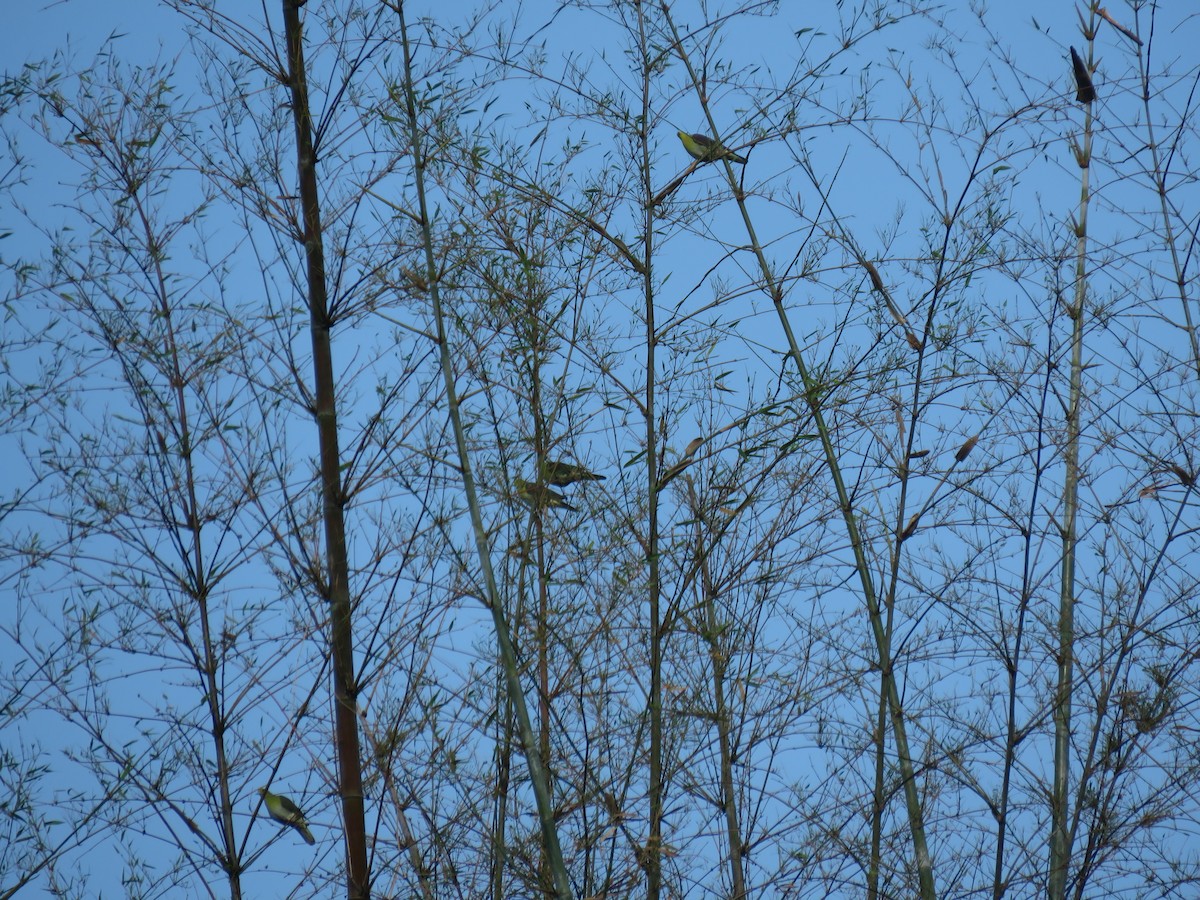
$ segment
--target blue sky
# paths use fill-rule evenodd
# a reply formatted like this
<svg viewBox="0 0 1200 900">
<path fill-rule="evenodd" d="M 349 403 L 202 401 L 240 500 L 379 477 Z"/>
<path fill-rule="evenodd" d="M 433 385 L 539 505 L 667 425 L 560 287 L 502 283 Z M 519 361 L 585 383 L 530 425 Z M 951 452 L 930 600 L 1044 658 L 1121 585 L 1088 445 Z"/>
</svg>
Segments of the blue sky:
<svg viewBox="0 0 1200 900">
<path fill-rule="evenodd" d="M 963 6 L 946 12 L 953 25 L 940 34 L 918 19 L 884 31 L 864 69 L 858 55 L 831 67 L 825 78 L 849 98 L 863 79 L 877 84 L 870 113 L 875 124 L 821 123 L 822 110 L 807 107 L 799 141 L 766 141 L 752 148 L 745 175 L 772 259 L 783 265 L 802 249 L 812 220 L 828 226 L 814 189 L 799 176 L 786 183 L 799 199 L 768 195 L 796 165 L 792 153 L 803 147 L 843 226 L 872 258 L 895 257 L 886 277 L 902 284 L 905 259 L 917 270 L 936 241 L 925 234 L 943 201 L 951 207 L 973 165 L 993 178 L 991 192 L 1030 216 L 1030 224 L 1067 249 L 1079 186 L 1070 148 L 1085 115 L 1074 102 L 1066 45 L 1081 45 L 1073 4 L 999 3 L 986 17 L 998 51 Z M 0 55 L 7 71 L 67 48 L 82 65 L 116 32 L 110 51 L 127 64 L 172 59 L 184 51 L 181 18 L 153 3 L 93 3 L 17 4 L 0 39 Z M 1117 271 L 1121 254 L 1133 250 L 1125 210 L 1134 213 L 1148 202 L 1120 148 L 1139 145 L 1137 90 L 1130 78 L 1126 40 L 1107 27 L 1100 32 L 1097 121 L 1110 138 L 1109 158 L 1093 166 L 1093 186 L 1102 197 L 1091 218 L 1094 236 L 1114 248 L 1105 264 Z M 730 204 L 720 204 L 691 231 L 664 233 L 665 257 L 673 272 L 662 294 L 664 307 L 696 312 L 730 285 L 752 286 L 757 276 L 744 257 L 732 256 L 709 274 L 715 236 L 730 245 L 742 243 L 740 219 Z M 783 346 L 772 306 L 751 290 L 712 366 L 738 402 L 748 409 L 777 378 Z M 718 55 L 748 65 L 762 62 L 782 79 L 797 63 L 805 29 L 826 30 L 833 4 L 787 4 L 780 16 L 734 29 Z M 852 304 L 869 302 L 863 290 L 848 304 L 839 279 L 828 273 L 797 289 L 790 302 L 815 357 L 835 359 L 845 349 L 829 335 L 844 317 L 854 322 L 847 339 L 870 345 L 869 315 L 857 314 Z M 1055 318 L 1043 271 L 1031 266 L 1027 278 L 980 275 L 974 286 L 991 321 L 1013 318 L 1009 340 L 1046 341 L 1037 325 Z M 1089 349 L 1096 355 L 1091 377 L 1106 390 L 1123 391 L 1121 342 L 1134 332 L 1149 345 L 1178 348 L 1167 305 L 1146 309 L 1132 297 L 1112 297 L 1126 331 L 1102 334 Z M 548 33 L 548 61 L 556 72 L 571 53 L 585 54 L 597 83 L 628 78 L 617 48 L 608 49 L 603 25 L 568 10 Z M 942 399 L 945 407 L 927 438 L 943 459 L 968 437 L 992 424 L 997 394 L 966 387 Z M 291 791 L 302 791 L 319 839 L 314 865 L 334 868 L 338 843 L 321 838 L 335 823 L 333 800 L 319 791 L 330 775 L 317 761 L 289 756 L 278 776 Z M 706 130 L 696 99 L 683 90 L 662 103 L 656 176 L 664 185 L 687 165 L 673 137 L 675 128 Z M 72 195 L 70 167 L 60 152 L 32 140 L 39 186 L 21 197 L 36 219 L 53 221 L 62 214 L 53 204 Z M 467 681 L 487 622 L 477 605 L 455 610 L 457 632 L 444 622 L 438 663 Z M 578 453 L 611 474 L 603 490 L 617 491 L 623 461 L 639 451 L 627 430 L 598 428 L 580 442 Z M 592 172 L 625 164 L 619 139 L 595 126 L 558 126 L 588 143 L 575 187 Z M 1005 114 L 1035 102 L 1044 106 L 1034 147 L 1019 128 L 988 141 L 978 161 L 972 154 L 985 130 L 1003 123 Z M 936 86 L 925 95 L 931 129 L 888 128 L 889 104 L 904 110 L 908 81 Z M 386 350 L 391 333 L 370 321 L 361 324 L 339 364 L 345 373 Z M 523 87 L 506 88 L 492 114 L 512 135 L 530 137 L 541 113 L 525 114 Z M 1160 62 L 1175 53 L 1189 72 L 1194 18 L 1168 34 L 1157 48 Z M 3 248 L 8 259 L 45 249 L 3 209 L 0 229 L 16 231 Z M 11 438 L 0 442 L 6 475 L 0 486 L 6 493 L 30 471 Z M 680 190 L 697 202 L 722 188 L 716 166 L 697 171 Z M 714 93 L 714 109 L 727 128 L 752 118 L 735 93 Z M 856 594 L 830 587 L 818 614 L 851 619 L 856 613 Z M 292 871 L 300 845 L 289 833 L 263 859 L 269 867 Z M 947 668 L 958 675 L 962 693 L 985 688 L 988 676 L 952 659 Z M 1116 475 L 1098 471 L 1091 487 L 1104 502 L 1128 487 Z M 235 286 L 248 297 L 271 288 L 250 265 Z M 276 750 L 282 741 L 279 723 L 266 714 L 254 735 Z M 819 784 L 828 760 L 792 750 L 795 770 L 812 765 L 812 781 Z M 1097 295 L 1119 292 L 1122 278 L 1099 266 L 1093 281 Z M 92 852 L 86 863 L 113 894 L 118 891 L 103 855 Z M 313 669 L 304 669 L 280 706 L 295 706 L 308 689 Z M 921 306 L 920 278 L 897 293 L 905 312 Z M 725 423 L 680 422 L 674 452 L 702 429 Z M 934 690 L 941 670 L 915 669 L 913 691 Z M 938 41 L 957 59 L 957 71 L 926 52 L 929 41 Z M 555 4 L 531 3 L 524 7 L 528 22 L 540 23 Z M 881 435 L 862 460 L 885 459 L 890 436 Z M 216 226 L 212 233 L 235 249 L 243 234 Z M 923 548 L 931 561 L 958 548 L 956 544 Z M 269 579 L 250 573 L 238 587 L 249 592 Z M 982 124 L 959 103 L 964 91 L 974 99 Z M 986 459 L 1007 457 L 984 442 L 978 452 Z M 964 131 L 964 141 L 932 140 L 956 129 Z M 740 146 L 749 144 L 754 130 L 746 128 L 732 140 Z M 1012 53 L 1013 68 L 996 65 L 996 53 Z M 814 38 L 813 51 L 827 51 L 835 41 Z M 179 92 L 194 101 L 194 88 L 185 78 Z M 194 64 L 183 54 L 178 72 L 186 75 Z M 633 345 L 625 362 L 635 369 L 639 358 Z M 255 884 L 258 897 L 271 895 L 261 880 Z M 629 312 L 618 304 L 610 320 Z M 936 477 L 922 488 L 936 494 Z M 989 191 L 972 196 L 982 207 Z M 787 211 L 800 207 L 804 223 Z M 906 178 L 894 162 L 909 166 Z"/>
</svg>

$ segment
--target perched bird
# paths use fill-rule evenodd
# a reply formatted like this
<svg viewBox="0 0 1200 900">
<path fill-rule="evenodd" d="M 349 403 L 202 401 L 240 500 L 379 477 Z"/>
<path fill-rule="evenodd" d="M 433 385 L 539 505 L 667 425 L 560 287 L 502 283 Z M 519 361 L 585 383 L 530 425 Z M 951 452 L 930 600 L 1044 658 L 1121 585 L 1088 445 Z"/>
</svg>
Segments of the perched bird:
<svg viewBox="0 0 1200 900">
<path fill-rule="evenodd" d="M 722 159 L 726 159 L 733 163 L 746 164 L 745 158 L 726 148 L 719 142 L 699 133 L 689 134 L 680 130 L 676 132 L 688 154 L 701 162 L 712 162 Z"/>
<path fill-rule="evenodd" d="M 296 829 L 308 845 L 315 845 L 315 839 L 308 827 L 304 814 L 289 798 L 275 794 L 264 788 L 259 788 L 257 792 L 263 797 L 266 808 L 271 818 L 283 824 L 288 825 Z"/>
<path fill-rule="evenodd" d="M 551 485 L 564 486 L 581 481 L 604 480 L 606 476 L 594 473 L 583 466 L 562 461 L 554 461 L 548 460 L 543 463 L 542 468 L 543 479 Z"/>
<path fill-rule="evenodd" d="M 1096 98 L 1096 93 L 1088 67 L 1072 46 L 1070 52 L 1076 85 L 1077 86 L 1076 99 L 1078 103 L 1092 103 Z"/>
<path fill-rule="evenodd" d="M 689 442 L 681 458 L 660 477 L 656 490 L 661 491 L 691 464 L 695 453 L 705 444 L 705 438 L 697 437 Z"/>
<path fill-rule="evenodd" d="M 576 508 L 568 504 L 564 495 L 543 484 L 532 484 L 518 477 L 515 481 L 517 497 L 530 508 L 559 508 L 574 512 Z"/>
</svg>

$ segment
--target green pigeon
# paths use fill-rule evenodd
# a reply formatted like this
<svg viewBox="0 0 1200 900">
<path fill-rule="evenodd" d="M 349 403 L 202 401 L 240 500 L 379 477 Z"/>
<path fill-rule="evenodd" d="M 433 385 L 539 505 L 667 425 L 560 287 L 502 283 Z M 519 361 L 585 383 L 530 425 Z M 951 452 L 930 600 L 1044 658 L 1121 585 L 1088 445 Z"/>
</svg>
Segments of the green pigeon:
<svg viewBox="0 0 1200 900">
<path fill-rule="evenodd" d="M 543 463 L 542 470 L 544 480 L 551 485 L 564 486 L 581 481 L 604 480 L 606 476 L 594 473 L 583 466 L 562 461 L 552 461 L 548 460 Z"/>
<path fill-rule="evenodd" d="M 296 829 L 308 845 L 315 845 L 315 839 L 309 829 L 304 815 L 298 806 L 288 798 L 271 792 L 265 788 L 259 788 L 257 792 L 263 797 L 266 808 L 271 818 L 283 824 L 288 825 Z"/>
<path fill-rule="evenodd" d="M 680 129 L 677 134 L 688 154 L 703 163 L 726 159 L 733 163 L 744 164 L 748 161 L 745 158 L 726 148 L 719 142 L 699 133 L 688 134 Z"/>
<path fill-rule="evenodd" d="M 564 495 L 543 484 L 532 484 L 518 477 L 515 481 L 517 497 L 530 508 L 559 508 L 574 512 L 576 508 L 568 504 Z"/>
</svg>

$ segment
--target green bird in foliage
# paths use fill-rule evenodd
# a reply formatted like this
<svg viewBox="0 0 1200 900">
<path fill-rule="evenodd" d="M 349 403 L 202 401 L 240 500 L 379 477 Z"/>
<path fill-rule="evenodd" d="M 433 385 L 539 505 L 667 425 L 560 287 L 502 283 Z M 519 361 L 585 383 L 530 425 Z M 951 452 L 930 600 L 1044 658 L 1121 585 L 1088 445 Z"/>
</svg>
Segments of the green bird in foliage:
<svg viewBox="0 0 1200 900">
<path fill-rule="evenodd" d="M 582 481 L 604 480 L 606 476 L 594 473 L 583 466 L 562 461 L 554 461 L 548 460 L 543 463 L 542 470 L 544 480 L 552 485 L 563 486 Z"/>
<path fill-rule="evenodd" d="M 272 819 L 296 829 L 307 844 L 311 845 L 315 844 L 315 839 L 307 826 L 307 822 L 303 813 L 295 803 L 288 798 L 271 792 L 265 788 L 259 788 L 257 792 L 262 796 L 269 815 Z"/>
<path fill-rule="evenodd" d="M 748 161 L 745 158 L 726 148 L 718 141 L 698 133 L 689 134 L 679 129 L 677 134 L 688 154 L 703 163 L 726 159 L 733 163 L 744 164 Z"/>
<path fill-rule="evenodd" d="M 546 508 L 559 508 L 574 512 L 576 508 L 567 503 L 564 495 L 543 484 L 532 484 L 518 477 L 515 482 L 517 497 L 528 506 L 533 509 Z"/>
</svg>

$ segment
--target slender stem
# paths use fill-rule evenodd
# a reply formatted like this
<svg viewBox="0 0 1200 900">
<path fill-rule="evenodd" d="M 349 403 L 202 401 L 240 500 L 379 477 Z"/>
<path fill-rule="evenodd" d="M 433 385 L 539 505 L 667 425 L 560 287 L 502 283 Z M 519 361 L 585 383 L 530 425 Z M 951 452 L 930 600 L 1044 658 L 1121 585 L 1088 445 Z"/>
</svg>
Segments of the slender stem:
<svg viewBox="0 0 1200 900">
<path fill-rule="evenodd" d="M 641 269 L 645 324 L 645 366 L 644 399 L 648 514 L 646 545 L 648 574 L 650 677 L 648 704 L 650 733 L 649 738 L 649 831 L 644 863 L 647 874 L 647 899 L 656 900 L 662 893 L 662 868 L 664 800 L 663 767 L 664 745 L 662 697 L 662 674 L 665 636 L 662 632 L 661 583 L 659 541 L 658 436 L 656 424 L 656 325 L 654 283 L 650 273 L 656 224 L 653 204 L 645 203 L 642 228 L 644 264 Z M 646 65 L 643 69 L 641 123 L 642 172 L 644 197 L 653 197 L 653 188 L 650 182 L 651 164 L 648 130 L 653 119 L 650 104 L 650 75 L 653 67 Z M 644 59 L 650 58 L 650 39 L 646 31 L 645 5 L 638 4 L 639 45 Z"/>
<path fill-rule="evenodd" d="M 756 233 L 743 193 L 738 187 L 730 161 L 723 160 L 727 176 L 763 280 L 764 288 L 772 300 L 788 351 L 804 386 L 806 402 L 821 443 L 824 459 L 835 489 L 838 506 L 846 528 L 874 639 L 891 721 L 906 802 L 921 896 L 925 900 L 932 900 L 936 897 L 931 856 L 926 838 L 923 811 L 918 791 L 902 704 L 896 682 L 890 651 L 890 645 L 874 583 L 866 546 L 858 527 L 858 518 L 843 476 L 830 429 L 825 419 L 820 386 L 805 362 L 785 307 L 783 287 L 766 257 Z M 675 47 L 698 94 L 713 134 L 720 134 L 701 89 L 701 81 L 683 47 L 683 41 L 671 17 L 667 3 L 662 8 L 671 30 Z"/>
<path fill-rule="evenodd" d="M 871 826 L 871 848 L 867 879 L 867 900 L 878 900 L 882 861 L 882 836 L 885 806 L 886 778 L 886 740 L 887 718 L 887 698 L 881 678 L 877 718 L 875 724 L 875 779 L 872 795 Z"/>
<path fill-rule="evenodd" d="M 409 40 L 403 2 L 392 6 L 399 18 L 404 69 L 404 95 L 414 170 L 414 183 L 418 201 L 428 281 L 448 413 L 453 433 L 474 535 L 508 692 L 525 755 L 542 833 L 543 851 L 552 874 L 555 894 L 563 900 L 570 900 L 573 894 L 563 858 L 554 821 L 552 799 L 549 782 L 520 682 L 519 666 L 501 601 L 491 561 L 487 529 L 483 520 L 458 399 L 450 346 L 445 327 L 425 184 L 426 161 L 412 70 L 412 46 Z"/>
<path fill-rule="evenodd" d="M 1186 272 L 1187 262 L 1181 259 L 1175 233 L 1175 227 L 1168 198 L 1167 175 L 1154 127 L 1155 117 L 1150 104 L 1151 99 L 1149 65 L 1138 44 L 1138 54 L 1142 75 L 1142 100 L 1145 113 L 1146 143 L 1152 163 L 1150 171 L 1159 200 L 1166 246 L 1171 257 L 1175 288 L 1178 294 L 1192 354 L 1192 366 L 1200 377 L 1200 341 L 1188 294 L 1189 277 Z"/>
<path fill-rule="evenodd" d="M 1041 503 L 1041 486 L 1046 448 L 1046 409 L 1051 386 L 1052 371 L 1051 354 L 1047 349 L 1045 378 L 1042 385 L 1037 417 L 1037 446 L 1034 458 L 1034 478 L 1023 536 L 1021 592 L 1015 632 L 1012 642 L 1012 649 L 1005 659 L 1007 682 L 1006 729 L 1002 782 L 997 808 L 997 832 L 993 878 L 993 899 L 998 900 L 1006 893 L 1008 880 L 1005 876 L 1005 850 L 1007 841 L 1013 770 L 1016 762 L 1016 752 L 1020 737 L 1017 724 L 1021 661 L 1023 653 L 1025 623 L 1033 594 L 1035 545 L 1034 546 L 1035 523 Z"/>
<path fill-rule="evenodd" d="M 744 846 L 738 819 L 737 795 L 733 773 L 734 757 L 732 743 L 731 713 L 726 695 L 726 683 L 728 676 L 728 654 L 721 641 L 721 628 L 717 613 L 717 592 L 713 580 L 709 556 L 704 547 L 702 516 L 696 516 L 696 552 L 699 558 L 701 584 L 705 621 L 704 636 L 708 644 L 709 656 L 712 667 L 714 713 L 718 732 L 721 786 L 720 802 L 725 819 L 728 863 L 731 885 L 730 900 L 742 900 L 747 896 L 742 858 Z"/>
<path fill-rule="evenodd" d="M 1085 122 L 1081 146 L 1076 147 L 1076 159 L 1081 171 L 1079 214 L 1076 229 L 1075 292 L 1068 312 L 1072 321 L 1070 378 L 1067 409 L 1063 511 L 1058 634 L 1059 644 L 1057 682 L 1054 698 L 1054 764 L 1051 794 L 1051 829 L 1048 890 L 1049 900 L 1064 900 L 1072 847 L 1068 798 L 1069 792 L 1074 654 L 1074 617 L 1081 417 L 1084 321 L 1087 280 L 1087 217 L 1090 195 L 1089 177 L 1092 134 L 1092 103 L 1085 105 Z"/>
<path fill-rule="evenodd" d="M 365 900 L 370 894 L 357 701 L 358 692 L 354 664 L 348 553 L 346 544 L 334 374 L 324 248 L 312 122 L 307 85 L 299 7 L 295 0 L 282 0 L 288 59 L 288 83 L 295 129 L 315 386 L 315 417 L 318 433 L 326 555 L 338 776 L 345 840 L 348 898 Z"/>
</svg>

